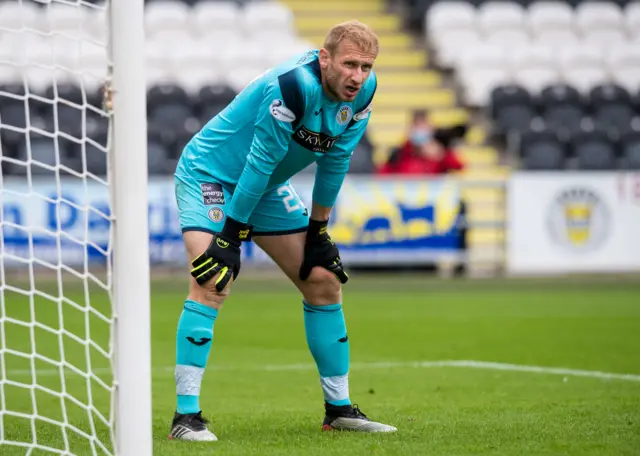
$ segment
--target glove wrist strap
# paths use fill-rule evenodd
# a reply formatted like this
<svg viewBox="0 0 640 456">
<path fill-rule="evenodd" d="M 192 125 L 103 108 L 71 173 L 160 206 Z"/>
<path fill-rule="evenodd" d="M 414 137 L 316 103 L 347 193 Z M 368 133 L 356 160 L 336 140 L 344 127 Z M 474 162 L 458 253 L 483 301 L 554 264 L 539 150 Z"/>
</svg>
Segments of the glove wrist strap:
<svg viewBox="0 0 640 456">
<path fill-rule="evenodd" d="M 316 239 L 322 239 L 328 236 L 327 231 L 328 224 L 328 220 L 324 221 L 319 221 L 311 219 L 310 218 L 307 233 L 307 239 L 315 240 Z"/>
<path fill-rule="evenodd" d="M 225 223 L 220 235 L 226 239 L 237 243 L 250 241 L 251 237 L 252 226 L 245 223 L 240 222 L 228 216 Z"/>
</svg>

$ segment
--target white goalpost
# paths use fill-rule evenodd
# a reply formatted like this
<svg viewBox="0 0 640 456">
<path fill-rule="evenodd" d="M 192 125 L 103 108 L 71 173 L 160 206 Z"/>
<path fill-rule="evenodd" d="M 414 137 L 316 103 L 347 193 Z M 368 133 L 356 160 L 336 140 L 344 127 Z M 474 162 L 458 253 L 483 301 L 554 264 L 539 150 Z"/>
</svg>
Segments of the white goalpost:
<svg viewBox="0 0 640 456">
<path fill-rule="evenodd" d="M 147 171 L 146 93 L 144 69 L 144 0 L 0 0 L 0 454 L 127 455 L 152 455 L 150 312 Z"/>
</svg>

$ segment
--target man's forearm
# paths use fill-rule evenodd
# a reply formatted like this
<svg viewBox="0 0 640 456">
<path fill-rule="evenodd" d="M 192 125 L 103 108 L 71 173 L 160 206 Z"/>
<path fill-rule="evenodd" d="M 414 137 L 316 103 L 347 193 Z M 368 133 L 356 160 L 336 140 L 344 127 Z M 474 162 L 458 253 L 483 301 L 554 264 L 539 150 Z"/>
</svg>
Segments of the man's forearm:
<svg viewBox="0 0 640 456">
<path fill-rule="evenodd" d="M 322 206 L 314 202 L 312 204 L 311 219 L 318 221 L 325 221 L 329 219 L 331 212 L 332 208 L 330 207 Z"/>
</svg>

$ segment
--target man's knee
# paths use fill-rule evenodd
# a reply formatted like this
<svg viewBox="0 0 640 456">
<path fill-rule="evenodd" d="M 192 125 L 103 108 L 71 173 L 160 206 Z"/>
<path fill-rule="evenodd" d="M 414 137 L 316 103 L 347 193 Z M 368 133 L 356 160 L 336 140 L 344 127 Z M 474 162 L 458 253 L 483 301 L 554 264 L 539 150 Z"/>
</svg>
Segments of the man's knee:
<svg viewBox="0 0 640 456">
<path fill-rule="evenodd" d="M 341 284 L 336 275 L 321 267 L 314 267 L 306 281 L 299 281 L 299 286 L 306 301 L 312 305 L 326 305 L 335 304 L 341 302 Z"/>
<path fill-rule="evenodd" d="M 217 276 L 216 276 L 200 286 L 192 277 L 190 287 L 190 298 L 200 303 L 217 309 L 221 307 L 226 298 L 229 296 L 231 284 L 233 280 L 221 291 L 217 291 L 215 284 Z"/>
</svg>

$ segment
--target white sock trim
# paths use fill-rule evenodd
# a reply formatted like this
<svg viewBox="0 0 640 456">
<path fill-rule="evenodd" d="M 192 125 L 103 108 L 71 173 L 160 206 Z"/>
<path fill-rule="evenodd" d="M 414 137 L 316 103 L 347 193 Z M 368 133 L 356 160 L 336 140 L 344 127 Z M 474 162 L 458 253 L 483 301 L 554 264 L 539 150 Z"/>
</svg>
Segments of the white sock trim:
<svg viewBox="0 0 640 456">
<path fill-rule="evenodd" d="M 201 384 L 204 372 L 204 368 L 194 367 L 196 366 L 176 365 L 175 372 L 176 391 L 177 395 L 199 396 L 200 394 Z"/>
<path fill-rule="evenodd" d="M 349 398 L 348 373 L 344 375 L 328 377 L 320 377 L 321 384 L 324 394 L 325 401 L 335 401 L 344 400 Z"/>
</svg>

